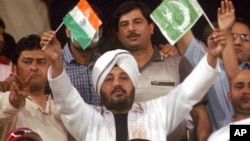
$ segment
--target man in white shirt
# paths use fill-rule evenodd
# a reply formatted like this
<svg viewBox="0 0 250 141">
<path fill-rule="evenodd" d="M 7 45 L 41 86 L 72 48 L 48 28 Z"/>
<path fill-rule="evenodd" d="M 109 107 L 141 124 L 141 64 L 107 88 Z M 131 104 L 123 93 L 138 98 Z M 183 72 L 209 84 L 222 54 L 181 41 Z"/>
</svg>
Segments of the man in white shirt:
<svg viewBox="0 0 250 141">
<path fill-rule="evenodd" d="M 225 42 L 218 33 L 213 36 L 215 43 L 220 43 L 222 46 L 211 47 L 200 63 L 184 81 L 167 95 L 153 100 L 142 103 L 134 103 L 135 89 L 139 79 L 139 75 L 138 65 L 134 57 L 128 52 L 124 50 L 116 50 L 105 53 L 99 58 L 93 68 L 92 79 L 96 93 L 101 97 L 104 107 L 94 107 L 87 104 L 82 100 L 79 94 L 72 84 L 63 67 L 61 57 L 61 46 L 54 33 L 46 32 L 42 34 L 41 46 L 47 45 L 44 51 L 47 56 L 50 60 L 51 66 L 48 72 L 48 79 L 61 116 L 64 124 L 70 133 L 79 141 L 125 141 L 133 139 L 145 139 L 155 141 L 166 141 L 166 135 L 173 131 L 180 122 L 184 119 L 186 114 L 189 113 L 194 104 L 201 100 L 220 72 L 217 63 L 217 58 L 221 55 Z"/>
<path fill-rule="evenodd" d="M 44 141 L 72 141 L 68 138 L 70 137 L 66 129 L 63 124 L 57 109 L 54 101 L 51 96 L 45 94 L 45 88 L 47 80 L 47 71 L 50 64 L 49 60 L 41 49 L 40 44 L 40 37 L 36 35 L 31 35 L 22 38 L 17 44 L 17 49 L 14 56 L 12 60 L 14 66 L 13 71 L 13 77 L 15 78 L 11 86 L 10 90 L 4 93 L 0 91 L 0 104 L 1 102 L 0 111 L 0 140 L 3 141 L 6 134 L 10 131 L 16 128 L 23 127 L 27 127 L 38 133 Z"/>
</svg>

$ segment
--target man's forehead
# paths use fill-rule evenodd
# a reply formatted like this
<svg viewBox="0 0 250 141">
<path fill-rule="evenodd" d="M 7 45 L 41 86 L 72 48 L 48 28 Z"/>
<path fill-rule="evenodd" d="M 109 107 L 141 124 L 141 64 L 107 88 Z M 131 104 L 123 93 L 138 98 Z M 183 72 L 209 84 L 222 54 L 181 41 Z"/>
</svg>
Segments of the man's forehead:
<svg viewBox="0 0 250 141">
<path fill-rule="evenodd" d="M 240 22 L 236 22 L 233 26 L 232 31 L 233 33 L 240 32 L 242 34 L 250 34 L 250 28 L 245 24 Z"/>
<path fill-rule="evenodd" d="M 232 82 L 235 83 L 242 81 L 246 82 L 250 82 L 250 70 L 242 70 L 240 71 L 234 75 L 233 79 L 232 77 Z"/>
<path fill-rule="evenodd" d="M 42 50 L 37 50 L 39 49 L 35 50 L 30 50 L 22 51 L 21 55 L 20 53 L 20 58 L 26 58 L 41 59 L 46 59 L 46 56 Z"/>
<path fill-rule="evenodd" d="M 140 18 L 144 18 L 142 13 L 140 9 L 139 8 L 135 8 L 137 9 L 134 9 L 122 15 L 121 14 L 120 21 L 120 22 L 130 20 L 132 20 Z"/>
</svg>

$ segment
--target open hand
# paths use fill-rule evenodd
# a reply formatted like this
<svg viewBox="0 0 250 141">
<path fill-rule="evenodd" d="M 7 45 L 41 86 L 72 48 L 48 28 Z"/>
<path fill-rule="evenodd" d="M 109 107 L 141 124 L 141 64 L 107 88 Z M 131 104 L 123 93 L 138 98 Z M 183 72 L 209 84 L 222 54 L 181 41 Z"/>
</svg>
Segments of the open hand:
<svg viewBox="0 0 250 141">
<path fill-rule="evenodd" d="M 221 57 L 222 52 L 227 43 L 227 38 L 226 34 L 227 35 L 225 30 L 217 29 L 216 28 L 213 32 L 208 38 L 207 42 L 209 50 L 210 55 L 211 55 L 216 58 L 219 57 Z"/>
<path fill-rule="evenodd" d="M 218 8 L 217 12 L 218 24 L 220 29 L 231 29 L 235 21 L 235 11 L 232 1 L 226 0 L 222 0 L 221 3 L 221 7 Z"/>
<path fill-rule="evenodd" d="M 52 64 L 54 63 L 58 63 L 56 62 L 61 59 L 61 45 L 59 41 L 57 39 L 55 35 L 56 33 L 53 31 L 47 31 L 42 34 L 40 44 L 43 48 L 43 50 L 46 55 L 50 60 Z"/>
</svg>

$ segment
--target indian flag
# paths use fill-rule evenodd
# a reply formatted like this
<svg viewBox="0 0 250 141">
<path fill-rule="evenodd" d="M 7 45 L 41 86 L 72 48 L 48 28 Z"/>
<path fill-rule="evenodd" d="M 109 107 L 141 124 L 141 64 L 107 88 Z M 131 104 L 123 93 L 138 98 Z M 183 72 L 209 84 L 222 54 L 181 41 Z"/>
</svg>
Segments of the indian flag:
<svg viewBox="0 0 250 141">
<path fill-rule="evenodd" d="M 189 30 L 190 30 L 197 21 L 201 16 L 203 13 L 203 11 L 199 4 L 196 0 L 163 0 L 163 2 L 152 12 L 150 16 L 159 28 L 162 33 L 169 42 L 169 43 L 173 45 Z"/>
<path fill-rule="evenodd" d="M 99 28 L 102 23 L 101 21 L 93 10 L 89 4 L 86 0 L 80 0 L 76 6 L 63 18 L 63 21 L 64 23 L 69 29 L 71 33 L 72 38 L 78 42 L 84 50 L 85 49 L 89 46 L 89 45 L 97 33 L 97 32 Z"/>
</svg>

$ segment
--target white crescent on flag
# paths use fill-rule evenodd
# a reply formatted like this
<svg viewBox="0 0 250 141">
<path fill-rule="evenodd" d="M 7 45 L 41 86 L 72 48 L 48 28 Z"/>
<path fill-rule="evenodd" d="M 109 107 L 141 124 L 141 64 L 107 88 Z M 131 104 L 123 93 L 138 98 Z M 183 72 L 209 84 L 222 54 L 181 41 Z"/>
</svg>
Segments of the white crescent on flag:
<svg viewBox="0 0 250 141">
<path fill-rule="evenodd" d="M 196 0 L 163 0 L 161 4 L 152 12 L 150 16 L 155 23 L 159 28 L 161 32 L 169 42 L 169 43 L 173 45 L 194 25 L 202 14 L 203 10 L 201 8 L 199 4 Z"/>
<path fill-rule="evenodd" d="M 182 12 L 183 16 L 183 18 L 184 18 L 182 23 L 178 25 L 177 23 L 179 22 L 175 22 L 176 25 L 175 28 L 182 31 L 183 33 L 183 29 L 187 28 L 188 24 L 189 26 L 190 20 L 189 9 L 184 5 L 180 2 L 176 1 L 170 1 L 169 4 L 174 4 L 175 5 L 179 7 L 179 9 L 182 9 L 178 12 Z M 170 6 L 172 5 L 168 5 Z"/>
</svg>

